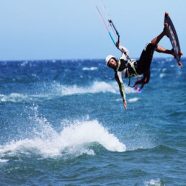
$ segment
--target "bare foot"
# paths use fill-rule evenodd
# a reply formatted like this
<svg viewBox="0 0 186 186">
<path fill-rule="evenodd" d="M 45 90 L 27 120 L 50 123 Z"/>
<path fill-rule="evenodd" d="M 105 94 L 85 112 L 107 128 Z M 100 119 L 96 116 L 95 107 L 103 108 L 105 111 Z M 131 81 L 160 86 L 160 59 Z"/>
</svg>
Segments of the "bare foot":
<svg viewBox="0 0 186 186">
<path fill-rule="evenodd" d="M 183 55 L 182 51 L 179 51 L 178 54 L 180 57 Z"/>
</svg>

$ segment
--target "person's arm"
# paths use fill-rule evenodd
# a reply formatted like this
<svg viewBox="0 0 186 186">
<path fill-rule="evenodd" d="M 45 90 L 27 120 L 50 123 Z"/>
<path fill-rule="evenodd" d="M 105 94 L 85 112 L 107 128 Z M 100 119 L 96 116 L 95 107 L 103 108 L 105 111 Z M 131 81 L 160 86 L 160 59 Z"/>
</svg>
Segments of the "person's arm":
<svg viewBox="0 0 186 186">
<path fill-rule="evenodd" d="M 128 55 L 129 52 L 128 52 L 127 48 L 126 48 L 121 45 L 120 44 L 120 37 L 118 34 L 118 41 L 117 39 L 116 45 L 117 49 L 121 51 L 122 55 L 122 57 L 125 61 L 126 60 L 129 58 Z"/>
<path fill-rule="evenodd" d="M 121 75 L 121 72 L 116 72 L 115 74 L 115 78 L 118 84 L 120 93 L 123 101 L 124 108 L 127 109 L 127 106 L 126 95 L 124 86 Z"/>
<path fill-rule="evenodd" d="M 145 73 L 144 73 L 142 78 L 141 79 L 136 81 L 134 85 L 134 88 L 139 91 L 141 91 L 144 86 L 144 85 L 148 83 L 150 79 L 150 71 L 149 71 Z M 140 88 L 136 85 L 141 84 Z"/>
<path fill-rule="evenodd" d="M 113 20 L 108 20 L 111 26 L 114 30 L 117 36 L 117 43 L 116 41 L 115 45 L 117 48 L 118 49 L 123 53 L 121 54 L 124 54 L 126 58 L 130 58 L 128 56 L 128 50 L 124 47 L 120 45 L 120 35 L 115 26 L 113 22 L 111 21 Z"/>
<path fill-rule="evenodd" d="M 123 47 L 125 46 L 120 45 L 120 39 L 118 35 L 118 41 L 116 42 L 116 46 L 118 50 L 120 50 L 123 54 L 127 56 L 128 55 L 128 51 L 127 48 Z"/>
</svg>

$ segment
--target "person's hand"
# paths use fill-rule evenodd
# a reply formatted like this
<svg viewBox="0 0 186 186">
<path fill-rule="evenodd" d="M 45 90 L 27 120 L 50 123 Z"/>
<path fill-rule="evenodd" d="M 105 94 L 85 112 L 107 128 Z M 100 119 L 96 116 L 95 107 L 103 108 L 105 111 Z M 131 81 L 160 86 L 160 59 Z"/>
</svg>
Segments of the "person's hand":
<svg viewBox="0 0 186 186">
<path fill-rule="evenodd" d="M 119 40 L 118 40 L 115 45 L 116 45 L 117 48 L 119 48 Z"/>
<path fill-rule="evenodd" d="M 123 102 L 123 104 L 125 109 L 127 109 L 127 103 L 125 99 Z"/>
</svg>

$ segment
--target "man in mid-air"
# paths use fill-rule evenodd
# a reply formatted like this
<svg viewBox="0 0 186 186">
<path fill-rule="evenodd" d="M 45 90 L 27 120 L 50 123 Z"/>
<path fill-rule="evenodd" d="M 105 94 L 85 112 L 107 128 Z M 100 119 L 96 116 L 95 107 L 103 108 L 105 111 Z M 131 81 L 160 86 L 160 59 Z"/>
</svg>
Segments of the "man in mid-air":
<svg viewBox="0 0 186 186">
<path fill-rule="evenodd" d="M 168 36 L 167 29 L 168 25 L 164 23 L 164 28 L 162 32 L 149 43 L 146 46 L 143 50 L 139 59 L 137 60 L 131 60 L 128 55 L 128 50 L 120 45 L 120 37 L 118 33 L 118 39 L 116 43 L 116 47 L 122 52 L 122 56 L 119 60 L 115 57 L 109 54 L 106 58 L 106 65 L 114 70 L 115 74 L 115 80 L 117 81 L 122 99 L 125 110 L 127 107 L 126 95 L 124 86 L 122 78 L 122 74 L 125 78 L 135 77 L 134 76 L 142 75 L 141 79 L 136 81 L 134 85 L 134 89 L 141 90 L 144 86 L 144 85 L 148 83 L 150 79 L 150 70 L 151 62 L 153 57 L 154 51 L 161 53 L 169 54 L 174 56 L 174 52 L 173 49 L 171 50 L 166 49 L 158 45 L 159 41 L 165 36 L 169 37 Z M 180 60 L 178 64 L 181 68 L 182 64 Z M 182 54 L 180 51 L 179 55 L 181 56 Z M 139 88 L 138 85 L 142 85 Z"/>
</svg>

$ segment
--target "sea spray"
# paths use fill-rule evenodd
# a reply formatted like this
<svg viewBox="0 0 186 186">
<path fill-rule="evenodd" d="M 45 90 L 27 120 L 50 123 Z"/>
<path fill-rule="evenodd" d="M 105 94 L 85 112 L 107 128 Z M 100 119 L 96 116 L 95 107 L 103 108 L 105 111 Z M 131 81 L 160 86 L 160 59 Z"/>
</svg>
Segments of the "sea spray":
<svg viewBox="0 0 186 186">
<path fill-rule="evenodd" d="M 86 94 L 109 93 L 115 94 L 119 94 L 119 90 L 117 85 L 116 83 L 112 81 L 108 82 L 100 81 L 94 81 L 86 85 L 81 86 L 76 84 L 72 85 L 67 85 L 59 83 L 59 82 L 54 81 L 51 83 L 47 83 L 45 82 L 37 84 L 37 83 L 32 86 L 34 87 L 29 87 L 28 93 L 26 94 L 21 93 L 17 92 L 8 94 L 0 94 L 0 103 L 3 102 L 12 102 L 16 103 L 20 102 L 41 101 L 43 101 L 41 99 L 47 100 L 56 98 L 57 97 L 69 96 L 73 95 Z M 136 92 L 133 88 L 126 86 L 126 92 L 127 94 L 136 93 Z"/>
<path fill-rule="evenodd" d="M 33 124 L 32 137 L 19 140 L 11 141 L 4 145 L 0 145 L 0 153 L 2 158 L 6 154 L 22 153 L 22 154 L 30 152 L 34 153 L 38 153 L 44 157 L 52 157 L 61 156 L 69 154 L 72 154 L 76 156 L 83 154 L 93 155 L 95 154 L 94 149 L 91 149 L 91 144 L 96 143 L 102 146 L 109 151 L 119 152 L 123 152 L 126 150 L 126 146 L 121 142 L 119 140 L 115 135 L 111 133 L 105 128 L 96 120 L 85 120 L 81 121 L 77 120 L 71 122 L 67 125 L 64 124 L 64 126 L 62 130 L 58 132 L 54 129 L 44 116 L 39 115 L 38 108 L 37 106 L 33 106 L 34 115 L 30 116 L 30 120 L 32 120 Z"/>
<path fill-rule="evenodd" d="M 69 85 L 71 86 L 56 84 L 54 85 L 54 89 L 55 87 L 58 89 L 55 89 L 62 92 L 60 93 L 64 96 L 68 95 L 81 94 L 85 94 L 89 93 L 93 94 L 98 93 L 106 93 L 106 92 L 110 93 L 119 94 L 119 91 L 116 83 L 114 82 L 107 82 L 99 81 L 95 81 L 93 82 L 89 86 L 85 86 Z M 126 86 L 126 93 L 128 94 L 132 93 L 136 93 L 136 92 L 133 88 Z"/>
</svg>

